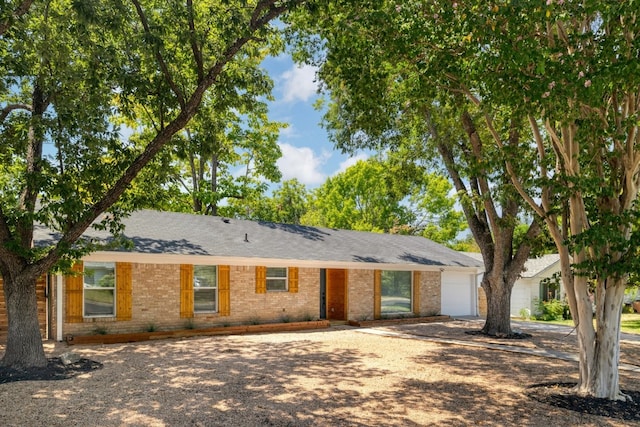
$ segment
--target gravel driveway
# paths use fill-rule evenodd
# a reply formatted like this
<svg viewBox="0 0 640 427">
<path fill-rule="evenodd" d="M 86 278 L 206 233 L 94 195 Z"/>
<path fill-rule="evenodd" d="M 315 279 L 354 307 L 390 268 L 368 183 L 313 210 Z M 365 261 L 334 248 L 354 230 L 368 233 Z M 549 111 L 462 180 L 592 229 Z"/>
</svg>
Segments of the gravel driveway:
<svg viewBox="0 0 640 427">
<path fill-rule="evenodd" d="M 105 365 L 102 369 L 62 381 L 25 381 L 0 384 L 0 426 L 388 426 L 471 425 L 548 426 L 561 425 L 614 426 L 631 425 L 628 421 L 581 414 L 540 403 L 527 396 L 528 387 L 539 383 L 576 381 L 577 367 L 575 362 L 495 350 L 365 333 L 360 329 L 343 326 L 321 331 L 234 336 L 204 337 L 118 345 L 67 347 L 63 344 L 45 344 L 48 355 L 55 356 L 70 350 Z M 405 325 L 381 329 L 418 335 L 492 341 L 464 334 L 478 324 L 457 321 L 440 324 Z M 563 352 L 572 348 L 571 337 L 542 331 L 516 345 L 534 347 L 552 347 Z M 621 388 L 639 390 L 638 374 L 621 372 Z M 630 343 L 623 354 L 626 361 L 638 364 L 638 344 Z"/>
</svg>

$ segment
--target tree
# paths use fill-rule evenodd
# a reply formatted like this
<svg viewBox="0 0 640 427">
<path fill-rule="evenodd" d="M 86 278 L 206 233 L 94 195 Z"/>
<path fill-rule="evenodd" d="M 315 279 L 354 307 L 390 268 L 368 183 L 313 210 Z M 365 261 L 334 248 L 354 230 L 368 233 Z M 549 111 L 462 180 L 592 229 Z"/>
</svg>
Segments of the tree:
<svg viewBox="0 0 640 427">
<path fill-rule="evenodd" d="M 313 192 L 308 210 L 301 220 L 303 224 L 319 226 L 366 231 L 417 234 L 443 239 L 441 243 L 450 243 L 463 229 L 463 223 L 455 212 L 442 212 L 454 204 L 454 199 L 448 195 L 451 188 L 442 176 L 427 172 L 415 164 L 404 152 L 389 153 L 385 159 L 371 158 L 365 161 L 360 161 L 343 172 L 330 178 Z"/>
<path fill-rule="evenodd" d="M 400 5 L 395 2 L 379 2 L 341 9 L 333 3 L 313 17 L 306 16 L 298 17 L 303 29 L 312 33 L 303 47 L 308 59 L 317 61 L 321 77 L 333 100 L 325 120 L 331 136 L 340 148 L 351 150 L 355 148 L 389 146 L 394 150 L 408 150 L 411 159 L 423 159 L 427 168 L 435 164 L 446 170 L 457 192 L 470 230 L 483 256 L 485 271 L 481 285 L 486 294 L 488 309 L 483 332 L 490 335 L 511 335 L 510 309 L 511 291 L 524 266 L 540 230 L 540 223 L 529 216 L 527 231 L 522 239 L 516 239 L 515 229 L 526 216 L 519 195 L 514 191 L 504 168 L 504 155 L 490 143 L 492 135 L 487 127 L 483 127 L 483 112 L 457 92 L 440 91 L 437 84 L 448 71 L 438 70 L 442 75 L 424 73 L 424 54 L 413 51 L 432 44 L 428 33 L 417 27 L 425 20 L 419 5 Z M 501 135 L 512 148 L 525 144 L 516 118 L 503 111 Z M 451 61 L 441 59 L 442 67 L 451 66 Z M 440 157 L 439 163 L 431 160 Z"/>
<path fill-rule="evenodd" d="M 207 106 L 201 110 L 192 124 L 186 128 L 182 135 L 185 141 L 178 151 L 178 174 L 174 179 L 191 198 L 191 210 L 198 213 L 218 215 L 221 200 L 254 198 L 266 190 L 268 181 L 279 181 L 281 175 L 276 163 L 281 154 L 277 139 L 282 124 L 268 121 L 265 104 L 254 99 L 244 106 L 226 107 Z"/>
<path fill-rule="evenodd" d="M 303 224 L 318 226 L 365 231 L 388 232 L 394 227 L 411 223 L 412 215 L 400 202 L 406 195 L 393 185 L 393 177 L 388 171 L 384 163 L 372 158 L 365 161 L 359 161 L 345 171 L 327 179 L 325 183 L 314 191 L 308 212 L 302 218 Z"/>
<path fill-rule="evenodd" d="M 461 2 L 386 3 L 376 8 L 369 6 L 332 15 L 346 28 L 356 28 L 347 36 L 332 36 L 328 43 L 354 39 L 353 52 L 363 49 L 365 40 L 381 40 L 366 48 L 384 56 L 392 50 L 413 67 L 410 73 L 392 74 L 397 81 L 410 81 L 417 76 L 428 81 L 441 94 L 461 98 L 475 106 L 492 143 L 504 161 L 506 175 L 528 205 L 546 224 L 560 255 L 562 275 L 572 315 L 577 329 L 580 360 L 577 393 L 607 399 L 625 399 L 619 388 L 618 372 L 620 312 L 628 273 L 635 269 L 638 237 L 632 226 L 637 220 L 637 197 L 640 186 L 640 131 L 637 118 L 640 105 L 640 75 L 637 70 L 639 52 L 637 6 L 634 2 L 593 2 L 549 1 L 544 3 L 518 2 L 489 2 L 472 0 Z M 375 66 L 374 55 L 366 62 L 354 53 L 349 64 L 363 64 L 362 75 L 370 74 L 381 83 L 397 68 L 395 62 L 388 63 L 386 69 Z M 589 293 L 589 281 L 595 283 L 596 327 L 592 321 L 593 312 Z M 519 143 L 511 137 L 515 132 L 524 140 Z M 326 57 L 333 60 L 330 46 Z"/>
<path fill-rule="evenodd" d="M 269 23 L 303 1 L 272 0 L 212 2 L 147 1 L 113 2 L 53 0 L 48 2 L 5 2 L 0 13 L 0 178 L 4 184 L 0 193 L 0 266 L 9 321 L 8 338 L 2 365 L 23 368 L 44 366 L 46 362 L 38 326 L 35 288 L 36 278 L 56 267 L 68 267 L 72 260 L 93 249 L 92 243 L 81 239 L 83 232 L 91 226 L 119 232 L 119 220 L 138 203 L 127 190 L 134 179 L 195 115 L 207 91 L 223 96 L 225 87 L 219 85 L 242 57 L 256 57 L 258 51 L 278 46 L 279 28 Z M 142 147 L 123 140 L 115 123 L 123 116 L 134 122 L 142 109 L 156 126 Z M 49 228 L 55 233 L 51 243 L 38 247 L 32 246 L 35 224 Z"/>
<path fill-rule="evenodd" d="M 230 206 L 225 211 L 227 216 L 235 217 L 258 221 L 263 221 L 288 224 L 301 224 L 301 220 L 308 208 L 308 203 L 309 193 L 304 184 L 295 179 L 283 181 L 279 188 L 275 189 L 271 197 L 259 197 L 255 199 L 238 199 L 231 201 Z"/>
</svg>

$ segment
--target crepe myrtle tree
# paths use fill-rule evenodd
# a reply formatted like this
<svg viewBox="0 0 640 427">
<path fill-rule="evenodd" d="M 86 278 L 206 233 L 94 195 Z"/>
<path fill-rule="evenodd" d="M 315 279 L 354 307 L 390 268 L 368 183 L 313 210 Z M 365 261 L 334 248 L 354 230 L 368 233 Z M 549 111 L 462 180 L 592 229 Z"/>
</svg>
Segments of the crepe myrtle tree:
<svg viewBox="0 0 640 427">
<path fill-rule="evenodd" d="M 126 191 L 139 172 L 191 121 L 208 90 L 224 96 L 217 83 L 234 71 L 238 60 L 282 47 L 279 36 L 282 25 L 272 25 L 273 20 L 304 2 L 300 0 L 206 1 L 148 0 L 90 1 L 53 0 L 49 1 L 6 1 L 0 7 L 0 196 L 0 265 L 9 324 L 5 352 L 0 364 L 16 368 L 42 367 L 47 363 L 38 326 L 35 285 L 38 277 L 58 267 L 69 266 L 74 259 L 92 250 L 92 242 L 82 240 L 81 236 L 90 226 L 119 232 L 119 220 L 136 207 L 136 199 Z M 124 140 L 115 124 L 123 117 L 135 122 L 142 110 L 146 120 L 155 124 L 142 147 Z M 42 225 L 54 233 L 45 246 L 34 246 L 34 230 Z"/>
</svg>

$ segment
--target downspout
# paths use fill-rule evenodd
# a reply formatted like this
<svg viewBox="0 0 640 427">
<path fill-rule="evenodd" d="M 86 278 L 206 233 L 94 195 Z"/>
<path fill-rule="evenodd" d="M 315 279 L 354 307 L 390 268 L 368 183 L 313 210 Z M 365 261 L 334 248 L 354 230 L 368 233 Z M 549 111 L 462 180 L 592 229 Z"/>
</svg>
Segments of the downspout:
<svg viewBox="0 0 640 427">
<path fill-rule="evenodd" d="M 60 342 L 63 341 L 63 314 L 62 316 L 63 308 L 63 291 L 62 287 L 63 277 L 61 273 L 57 273 L 56 276 L 56 336 L 56 340 Z"/>
</svg>

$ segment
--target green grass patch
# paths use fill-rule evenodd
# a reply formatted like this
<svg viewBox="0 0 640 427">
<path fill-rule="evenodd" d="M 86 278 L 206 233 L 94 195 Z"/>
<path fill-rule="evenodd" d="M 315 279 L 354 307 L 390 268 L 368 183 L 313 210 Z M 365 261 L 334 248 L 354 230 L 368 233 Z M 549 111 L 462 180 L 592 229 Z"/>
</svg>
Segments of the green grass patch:
<svg viewBox="0 0 640 427">
<path fill-rule="evenodd" d="M 640 313 L 623 313 L 621 319 L 621 331 L 624 333 L 636 334 L 640 334 Z M 531 322 L 554 324 L 567 326 L 574 327 L 573 320 L 564 320 L 542 321 L 532 319 Z"/>
</svg>

